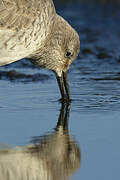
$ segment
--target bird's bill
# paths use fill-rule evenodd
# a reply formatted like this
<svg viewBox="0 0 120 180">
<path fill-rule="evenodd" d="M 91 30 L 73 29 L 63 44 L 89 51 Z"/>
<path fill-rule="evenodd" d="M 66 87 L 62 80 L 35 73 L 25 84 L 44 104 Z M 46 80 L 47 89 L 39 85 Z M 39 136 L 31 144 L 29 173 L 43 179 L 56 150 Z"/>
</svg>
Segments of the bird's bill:
<svg viewBox="0 0 120 180">
<path fill-rule="evenodd" d="M 68 76 L 67 72 L 62 72 L 62 73 L 61 77 L 57 76 L 56 75 L 57 79 L 57 80 L 60 91 L 62 99 L 62 101 L 66 101 L 64 100 L 70 101 L 70 93 L 68 80 Z M 66 91 L 66 95 L 65 93 Z"/>
</svg>

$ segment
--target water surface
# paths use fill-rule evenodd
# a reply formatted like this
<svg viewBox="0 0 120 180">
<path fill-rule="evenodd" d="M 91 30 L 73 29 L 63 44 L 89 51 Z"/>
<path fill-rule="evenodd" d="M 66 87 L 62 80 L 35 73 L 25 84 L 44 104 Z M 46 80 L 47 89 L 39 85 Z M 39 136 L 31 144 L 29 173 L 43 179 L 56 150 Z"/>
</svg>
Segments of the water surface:
<svg viewBox="0 0 120 180">
<path fill-rule="evenodd" d="M 120 145 L 119 141 L 120 133 L 120 84 L 120 23 L 120 16 L 119 5 L 83 4 L 77 3 L 56 4 L 57 11 L 69 21 L 79 33 L 81 41 L 81 52 L 77 60 L 72 65 L 69 72 L 69 78 L 71 90 L 72 101 L 69 122 L 70 133 L 75 139 L 79 146 L 81 153 L 81 168 L 73 175 L 72 179 L 81 180 L 89 179 L 93 180 L 120 179 L 119 169 L 120 153 Z M 0 131 L 0 144 L 7 144 L 11 146 L 17 146 L 29 144 L 31 137 L 40 136 L 47 132 L 52 131 L 56 124 L 61 106 L 58 100 L 60 98 L 56 80 L 52 72 L 40 69 L 33 66 L 27 60 L 23 60 L 4 67 L 0 67 Z"/>
</svg>

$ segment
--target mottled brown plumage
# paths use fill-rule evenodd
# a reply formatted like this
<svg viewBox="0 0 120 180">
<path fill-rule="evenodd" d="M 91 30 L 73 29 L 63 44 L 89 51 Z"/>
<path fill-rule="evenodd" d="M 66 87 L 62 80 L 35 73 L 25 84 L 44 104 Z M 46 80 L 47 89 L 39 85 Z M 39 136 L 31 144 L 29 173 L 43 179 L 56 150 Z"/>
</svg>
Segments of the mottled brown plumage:
<svg viewBox="0 0 120 180">
<path fill-rule="evenodd" d="M 57 74 L 57 78 L 60 86 L 60 89 L 64 89 L 62 84 L 63 84 L 59 78 L 63 78 L 64 72 L 66 78 L 66 73 L 70 65 L 77 56 L 79 52 L 80 44 L 79 37 L 76 31 L 61 17 L 56 13 L 54 5 L 52 0 L 30 0 L 32 1 L 26 0 L 0 0 L 0 66 L 11 63 L 20 59 L 24 58 L 28 58 L 35 64 L 44 68 L 49 69 L 53 71 Z M 61 90 L 62 98 L 65 98 L 63 90 Z M 68 89 L 68 99 L 70 99 L 70 94 Z"/>
</svg>

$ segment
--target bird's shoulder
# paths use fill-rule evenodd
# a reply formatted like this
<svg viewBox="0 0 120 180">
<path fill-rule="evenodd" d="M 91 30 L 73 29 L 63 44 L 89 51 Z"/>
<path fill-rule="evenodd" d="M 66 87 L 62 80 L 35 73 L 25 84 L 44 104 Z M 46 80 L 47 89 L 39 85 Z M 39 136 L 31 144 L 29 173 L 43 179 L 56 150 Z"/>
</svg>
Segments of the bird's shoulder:
<svg viewBox="0 0 120 180">
<path fill-rule="evenodd" d="M 8 29 L 14 31 L 12 30 L 24 29 L 22 28 L 27 28 L 34 23 L 35 20 L 39 18 L 41 21 L 41 16 L 43 16 L 42 19 L 52 15 L 55 14 L 55 10 L 54 5 L 52 0 L 0 0 L 0 30 Z"/>
</svg>

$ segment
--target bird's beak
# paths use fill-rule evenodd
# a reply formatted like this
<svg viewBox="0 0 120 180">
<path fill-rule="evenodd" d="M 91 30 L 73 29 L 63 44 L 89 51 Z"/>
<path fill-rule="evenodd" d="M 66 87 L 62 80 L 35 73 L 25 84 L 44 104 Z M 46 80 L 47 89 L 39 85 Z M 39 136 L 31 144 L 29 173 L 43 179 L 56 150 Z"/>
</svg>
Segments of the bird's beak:
<svg viewBox="0 0 120 180">
<path fill-rule="evenodd" d="M 66 101 L 70 102 L 70 93 L 68 81 L 68 77 L 67 72 L 62 72 L 62 73 L 61 77 L 57 76 L 56 75 L 57 80 L 61 95 L 62 99 L 62 101 Z M 66 94 L 64 92 L 65 90 Z"/>
</svg>

